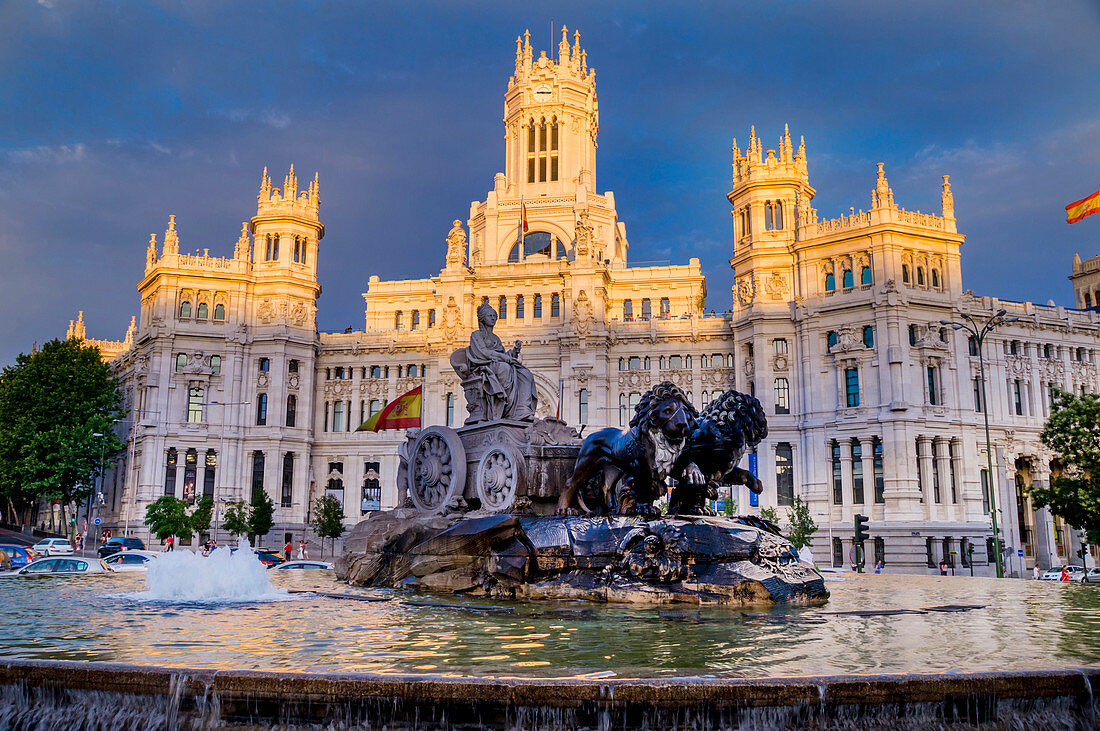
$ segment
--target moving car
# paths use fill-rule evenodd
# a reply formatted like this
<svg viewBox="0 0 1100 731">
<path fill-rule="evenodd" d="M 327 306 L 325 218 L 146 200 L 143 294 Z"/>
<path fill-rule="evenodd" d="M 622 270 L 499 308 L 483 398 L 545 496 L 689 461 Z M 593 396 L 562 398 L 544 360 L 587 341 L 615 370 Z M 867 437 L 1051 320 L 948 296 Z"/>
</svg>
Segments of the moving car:
<svg viewBox="0 0 1100 731">
<path fill-rule="evenodd" d="M 1085 574 L 1083 567 L 1071 565 L 1067 567 L 1066 571 L 1068 575 L 1067 578 L 1068 581 L 1081 581 Z"/>
<path fill-rule="evenodd" d="M 252 551 L 264 566 L 268 568 L 284 563 L 285 559 L 276 553 L 265 549 L 253 548 Z M 231 553 L 236 553 L 239 549 L 235 547 L 231 549 Z"/>
<path fill-rule="evenodd" d="M 44 556 L 69 555 L 74 553 L 73 547 L 67 539 L 61 538 L 47 538 L 34 545 L 32 549 Z"/>
<path fill-rule="evenodd" d="M 110 569 L 116 572 L 145 572 L 149 562 L 158 558 L 159 554 L 142 550 L 127 550 L 125 551 L 118 551 L 104 559 L 103 563 Z"/>
<path fill-rule="evenodd" d="M 93 573 L 101 573 L 111 571 L 101 560 L 76 558 L 45 558 L 33 562 L 18 571 L 18 575 L 80 574 Z"/>
<path fill-rule="evenodd" d="M 11 562 L 11 569 L 16 570 L 22 568 L 37 558 L 28 547 L 19 545 L 9 544 L 0 544 L 0 550 L 3 550 L 8 556 Z"/>
<path fill-rule="evenodd" d="M 100 558 L 105 558 L 114 554 L 122 550 L 135 550 L 146 551 L 146 546 L 141 539 L 130 537 L 111 537 L 104 545 L 99 548 L 97 552 Z"/>
<path fill-rule="evenodd" d="M 1065 566 L 1054 566 L 1042 573 L 1039 577 L 1040 580 L 1052 581 L 1056 581 L 1060 580 L 1061 574 Z"/>
<path fill-rule="evenodd" d="M 316 569 L 330 570 L 334 569 L 333 564 L 321 561 L 307 560 L 294 560 L 270 567 L 274 570 L 318 570 Z"/>
<path fill-rule="evenodd" d="M 1100 567 L 1093 567 L 1087 573 L 1087 582 L 1086 581 L 1086 574 L 1082 573 L 1076 576 L 1073 580 L 1082 582 L 1084 583 L 1093 583 L 1100 584 Z"/>
</svg>

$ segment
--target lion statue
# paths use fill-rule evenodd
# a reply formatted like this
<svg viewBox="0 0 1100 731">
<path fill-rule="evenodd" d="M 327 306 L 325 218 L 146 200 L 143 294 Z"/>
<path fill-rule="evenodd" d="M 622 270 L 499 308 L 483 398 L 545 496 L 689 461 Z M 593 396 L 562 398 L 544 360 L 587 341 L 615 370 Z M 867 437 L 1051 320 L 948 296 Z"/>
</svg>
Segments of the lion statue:
<svg viewBox="0 0 1100 731">
<path fill-rule="evenodd" d="M 762 490 L 762 482 L 749 472 L 737 466 L 744 453 L 764 439 L 768 433 L 766 417 L 759 401 L 750 395 L 731 390 L 723 393 L 704 408 L 690 435 L 673 472 L 678 484 L 670 497 L 669 514 L 698 515 L 714 514 L 706 506 L 706 500 L 717 498 L 717 485 L 743 484 L 758 495 Z M 704 478 L 702 483 L 695 479 L 695 472 L 701 472 Z"/>
<path fill-rule="evenodd" d="M 654 500 L 667 493 L 669 478 L 677 467 L 679 479 L 701 485 L 705 482 L 703 474 L 692 466 L 679 461 L 698 415 L 681 389 L 671 382 L 662 382 L 643 395 L 626 430 L 611 427 L 595 431 L 584 440 L 573 473 L 567 481 L 558 503 L 558 513 L 593 512 L 649 516 L 655 515 Z M 574 508 L 574 501 L 579 497 L 579 505 Z"/>
</svg>

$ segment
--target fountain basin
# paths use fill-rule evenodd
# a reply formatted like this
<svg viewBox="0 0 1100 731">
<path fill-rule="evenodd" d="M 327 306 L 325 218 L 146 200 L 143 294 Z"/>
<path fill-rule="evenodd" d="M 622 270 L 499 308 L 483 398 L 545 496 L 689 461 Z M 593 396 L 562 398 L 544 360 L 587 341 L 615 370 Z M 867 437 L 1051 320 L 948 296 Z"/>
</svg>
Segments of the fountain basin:
<svg viewBox="0 0 1100 731">
<path fill-rule="evenodd" d="M 1099 716 L 1095 692 L 1100 691 L 1100 668 L 956 674 L 919 674 L 738 679 L 691 678 L 626 680 L 482 678 L 221 671 L 53 661 L 18 661 L 0 664 L 0 728 L 93 726 L 107 712 L 130 728 L 252 728 L 278 724 L 285 728 L 317 724 L 343 724 L 393 728 L 615 728 L 620 727 L 679 728 L 770 727 L 781 728 L 858 727 L 887 724 L 896 728 L 922 728 L 947 722 L 965 728 L 1002 724 L 1022 728 L 1091 728 Z"/>
</svg>

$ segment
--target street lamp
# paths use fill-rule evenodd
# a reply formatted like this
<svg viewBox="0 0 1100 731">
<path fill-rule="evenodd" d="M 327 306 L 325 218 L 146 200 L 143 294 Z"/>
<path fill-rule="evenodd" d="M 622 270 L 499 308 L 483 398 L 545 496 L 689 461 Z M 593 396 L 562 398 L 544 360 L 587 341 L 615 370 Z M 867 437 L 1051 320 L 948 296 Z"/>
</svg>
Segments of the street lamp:
<svg viewBox="0 0 1100 731">
<path fill-rule="evenodd" d="M 96 432 L 91 436 L 101 438 L 101 456 L 99 466 L 99 488 L 97 493 L 102 493 L 104 476 L 103 469 L 105 450 L 105 434 Z M 86 524 L 92 521 L 93 496 L 89 496 L 87 505 L 86 516 Z M 93 551 L 97 550 L 98 535 L 93 526 Z"/>
<path fill-rule="evenodd" d="M 991 443 L 989 424 L 988 403 L 986 396 L 986 381 L 984 367 L 983 345 L 985 337 L 996 327 L 1003 324 L 1018 321 L 1017 317 L 1006 317 L 1007 310 L 1000 309 L 980 325 L 967 313 L 960 313 L 965 322 L 949 320 L 941 320 L 941 325 L 950 325 L 954 330 L 965 329 L 975 340 L 979 358 L 982 408 L 987 449 L 987 461 L 989 477 L 989 492 L 996 565 L 996 576 L 1003 579 L 1004 574 L 998 528 Z"/>
</svg>

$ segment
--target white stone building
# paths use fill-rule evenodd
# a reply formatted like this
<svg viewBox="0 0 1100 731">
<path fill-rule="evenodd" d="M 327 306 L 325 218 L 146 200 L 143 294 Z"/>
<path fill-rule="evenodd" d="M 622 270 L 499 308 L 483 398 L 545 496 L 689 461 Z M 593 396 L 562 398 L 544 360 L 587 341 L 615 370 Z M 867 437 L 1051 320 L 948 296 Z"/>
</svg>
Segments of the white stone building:
<svg viewBox="0 0 1100 731">
<path fill-rule="evenodd" d="M 978 297 L 963 289 L 959 235 L 948 177 L 944 175 L 940 214 L 907 211 L 897 204 L 880 163 L 868 210 L 824 221 L 813 208 L 806 149 L 784 130 L 776 150 L 766 150 L 753 129 L 745 154 L 733 147 L 731 265 L 736 272 L 732 307 L 709 308 L 698 258 L 674 266 L 630 267 L 626 226 L 617 216 L 614 194 L 596 188 L 598 113 L 594 74 L 575 34 L 571 46 L 564 31 L 556 56 L 535 58 L 528 40 L 517 39 L 514 70 L 505 95 L 505 170 L 440 241 L 441 270 L 421 280 L 367 281 L 364 329 L 345 333 L 316 332 L 316 263 L 322 236 L 317 179 L 301 194 L 292 170 L 278 190 L 264 171 L 256 215 L 245 224 L 232 259 L 181 253 L 173 216 L 160 251 L 150 242 L 139 317 L 122 343 L 96 342 L 117 367 L 132 413 L 123 427 L 129 448 L 106 479 L 105 525 L 144 536 L 144 508 L 159 495 L 213 495 L 221 505 L 261 485 L 276 502 L 276 526 L 269 543 L 304 534 L 313 500 L 326 491 L 341 498 L 349 526 L 377 507 L 396 503 L 397 448 L 404 432 L 358 433 L 354 428 L 386 403 L 418 385 L 424 386 L 424 424 L 461 425 L 464 397 L 447 359 L 476 326 L 475 307 L 487 299 L 501 314 L 496 330 L 504 341 L 522 340 L 522 360 L 535 374 L 541 414 L 555 414 L 578 426 L 624 425 L 642 392 L 664 379 L 679 383 L 698 408 L 729 387 L 755 393 L 769 414 L 771 433 L 754 458 L 765 489 L 758 506 L 742 487 L 733 496 L 744 513 L 788 504 L 795 493 L 808 500 L 819 528 L 813 547 L 821 564 L 848 565 L 856 512 L 871 517 L 870 563 L 881 557 L 888 571 L 930 572 L 945 555 L 963 572 L 965 547 L 974 544 L 974 573 L 991 574 L 990 481 L 995 488 L 1012 574 L 1065 561 L 1077 539 L 1045 511 L 1032 511 L 1025 492 L 1032 482 L 1049 480 L 1050 457 L 1037 440 L 1053 388 L 1096 390 L 1097 313 Z M 994 461 L 992 481 L 987 472 L 976 353 L 966 338 L 939 321 L 991 315 L 1002 307 L 1020 319 L 989 336 L 985 351 Z M 79 319 L 69 336 L 84 337 Z"/>
</svg>

